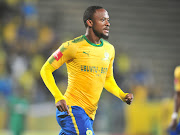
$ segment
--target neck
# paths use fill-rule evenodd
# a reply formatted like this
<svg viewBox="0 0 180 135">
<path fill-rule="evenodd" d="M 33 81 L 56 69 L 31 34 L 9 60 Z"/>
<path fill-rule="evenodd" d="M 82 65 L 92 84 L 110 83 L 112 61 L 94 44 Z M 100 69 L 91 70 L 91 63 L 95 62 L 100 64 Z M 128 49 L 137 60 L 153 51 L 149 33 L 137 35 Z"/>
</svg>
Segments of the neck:
<svg viewBox="0 0 180 135">
<path fill-rule="evenodd" d="M 100 38 L 96 36 L 92 29 L 92 28 L 87 27 L 85 35 L 89 41 L 90 40 L 92 43 L 96 44 L 100 44 Z"/>
</svg>

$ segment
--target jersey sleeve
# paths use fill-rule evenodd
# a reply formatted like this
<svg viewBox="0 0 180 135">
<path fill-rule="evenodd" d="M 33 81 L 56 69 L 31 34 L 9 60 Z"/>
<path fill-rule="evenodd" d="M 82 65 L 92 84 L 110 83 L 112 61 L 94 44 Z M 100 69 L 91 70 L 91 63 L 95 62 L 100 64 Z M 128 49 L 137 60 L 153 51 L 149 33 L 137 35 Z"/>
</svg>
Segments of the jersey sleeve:
<svg viewBox="0 0 180 135">
<path fill-rule="evenodd" d="M 113 46 L 112 51 L 112 56 L 110 60 L 110 62 L 107 73 L 106 77 L 109 78 L 107 77 L 113 76 L 113 66 L 115 55 L 115 50 Z"/>
<path fill-rule="evenodd" d="M 176 91 L 180 91 L 180 66 L 179 66 L 175 68 L 174 75 L 174 87 Z"/>
<path fill-rule="evenodd" d="M 55 80 L 52 73 L 55 71 L 55 68 L 51 66 L 49 62 L 47 61 L 43 66 L 41 69 L 40 74 L 45 84 L 54 97 L 55 99 L 55 103 L 56 103 L 61 100 L 64 99 L 65 99 L 62 94 L 58 87 L 57 86 L 55 82 Z"/>
<path fill-rule="evenodd" d="M 125 102 L 125 96 L 129 93 L 124 93 L 119 87 L 116 82 L 114 78 L 113 71 L 113 66 L 115 55 L 115 51 L 114 46 L 112 50 L 112 55 L 109 66 L 108 71 L 106 77 L 104 88 L 109 92 L 121 99 L 121 100 Z"/>
<path fill-rule="evenodd" d="M 57 69 L 61 66 L 66 62 L 75 58 L 76 50 L 77 50 L 75 46 L 76 45 L 71 44 L 71 42 L 69 41 L 64 43 L 49 57 L 48 62 L 56 69 Z"/>
</svg>

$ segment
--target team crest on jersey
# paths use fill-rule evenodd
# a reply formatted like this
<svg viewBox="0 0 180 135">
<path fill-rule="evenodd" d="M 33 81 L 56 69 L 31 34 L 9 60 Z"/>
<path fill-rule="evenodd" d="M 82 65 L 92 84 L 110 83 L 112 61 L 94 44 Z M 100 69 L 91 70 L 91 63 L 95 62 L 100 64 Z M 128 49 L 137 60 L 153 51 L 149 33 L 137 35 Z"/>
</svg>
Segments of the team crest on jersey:
<svg viewBox="0 0 180 135">
<path fill-rule="evenodd" d="M 105 51 L 103 60 L 109 60 L 109 54 L 110 53 L 106 52 Z"/>
</svg>

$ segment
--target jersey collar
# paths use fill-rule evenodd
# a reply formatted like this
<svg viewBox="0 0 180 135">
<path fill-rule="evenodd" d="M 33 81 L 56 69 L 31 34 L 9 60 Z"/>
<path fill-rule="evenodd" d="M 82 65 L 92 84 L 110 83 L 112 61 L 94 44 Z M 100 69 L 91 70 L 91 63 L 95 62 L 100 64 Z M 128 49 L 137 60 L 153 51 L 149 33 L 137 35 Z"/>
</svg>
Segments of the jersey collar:
<svg viewBox="0 0 180 135">
<path fill-rule="evenodd" d="M 84 34 L 83 36 L 84 38 L 90 45 L 94 46 L 99 47 L 103 46 L 103 41 L 104 40 L 100 39 L 101 43 L 99 44 L 98 45 L 93 43 L 89 40 L 87 38 Z"/>
</svg>

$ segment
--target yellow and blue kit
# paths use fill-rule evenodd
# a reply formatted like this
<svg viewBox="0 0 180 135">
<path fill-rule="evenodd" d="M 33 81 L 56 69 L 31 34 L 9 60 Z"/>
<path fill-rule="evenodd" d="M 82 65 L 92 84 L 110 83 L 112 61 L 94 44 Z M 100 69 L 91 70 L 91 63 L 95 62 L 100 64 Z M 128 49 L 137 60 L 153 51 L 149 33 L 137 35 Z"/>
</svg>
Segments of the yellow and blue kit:
<svg viewBox="0 0 180 135">
<path fill-rule="evenodd" d="M 91 42 L 87 39 L 85 35 L 83 35 L 71 40 L 64 43 L 52 54 L 44 65 L 41 70 L 41 75 L 44 82 L 54 97 L 56 104 L 60 100 L 65 99 L 70 110 L 70 116 L 64 115 L 68 112 L 61 112 L 57 110 L 56 117 L 57 115 L 57 120 L 60 125 L 62 129 L 60 133 L 68 134 L 74 134 L 83 135 L 88 133 L 91 135 L 90 133 L 94 134 L 93 131 L 92 126 L 95 116 L 98 105 L 99 100 L 103 89 L 103 87 L 108 91 L 119 98 L 124 101 L 125 97 L 127 93 L 124 93 L 117 85 L 114 79 L 113 74 L 113 63 L 115 55 L 115 51 L 114 47 L 110 43 L 105 40 L 101 39 L 101 44 L 95 44 Z M 64 95 L 60 92 L 57 86 L 53 77 L 52 72 L 61 67 L 65 63 L 66 63 L 68 75 L 68 86 Z M 68 126 L 63 126 L 69 123 L 72 123 L 72 128 L 68 128 Z M 68 121 L 66 124 L 62 123 L 62 119 Z"/>
<path fill-rule="evenodd" d="M 180 66 L 177 66 L 174 71 L 174 87 L 175 91 L 180 91 Z M 179 122 L 176 128 L 176 130 L 170 130 L 169 133 L 171 135 L 179 135 L 180 133 L 180 122 Z"/>
<path fill-rule="evenodd" d="M 180 66 L 178 66 L 175 68 L 174 75 L 174 85 L 175 91 L 180 91 Z"/>
</svg>

